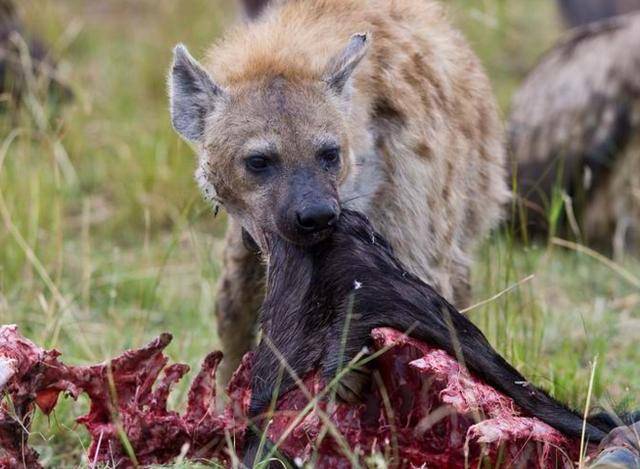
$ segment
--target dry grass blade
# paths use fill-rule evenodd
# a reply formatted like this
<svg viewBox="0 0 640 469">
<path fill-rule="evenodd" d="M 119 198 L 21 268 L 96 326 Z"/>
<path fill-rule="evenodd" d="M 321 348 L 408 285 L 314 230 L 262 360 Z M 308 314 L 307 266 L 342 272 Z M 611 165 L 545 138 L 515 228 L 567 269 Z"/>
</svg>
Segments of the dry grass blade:
<svg viewBox="0 0 640 469">
<path fill-rule="evenodd" d="M 513 284 L 489 298 L 459 311 L 464 314 L 478 308 L 490 303 L 496 300 L 515 289 L 535 278 L 535 274 L 532 274 L 524 278 Z"/>
<path fill-rule="evenodd" d="M 583 423 L 581 439 L 580 444 L 580 458 L 578 466 L 580 468 L 584 467 L 584 459 L 586 455 L 585 436 L 588 415 L 590 410 L 593 387 L 595 377 L 595 373 L 597 366 L 598 356 L 596 355 L 593 362 L 591 372 L 588 391 L 587 396 L 583 418 Z"/>
<path fill-rule="evenodd" d="M 640 289 L 640 278 L 636 276 L 622 266 L 592 249 L 583 245 L 555 237 L 551 239 L 552 244 L 576 251 L 577 252 L 585 254 L 591 257 L 605 265 L 615 272 L 633 286 Z"/>
</svg>

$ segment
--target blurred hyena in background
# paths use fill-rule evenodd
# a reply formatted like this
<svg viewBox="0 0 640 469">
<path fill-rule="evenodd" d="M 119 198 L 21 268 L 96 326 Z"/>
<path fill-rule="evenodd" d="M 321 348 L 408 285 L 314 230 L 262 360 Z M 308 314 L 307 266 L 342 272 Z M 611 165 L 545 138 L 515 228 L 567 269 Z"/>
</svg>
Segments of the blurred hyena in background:
<svg viewBox="0 0 640 469">
<path fill-rule="evenodd" d="M 586 0 L 560 0 L 562 11 L 570 24 L 587 24 L 574 29 L 550 51 L 546 54 L 527 78 L 513 100 L 509 126 L 509 144 L 514 163 L 516 187 L 520 202 L 516 220 L 525 228 L 555 233 L 557 229 L 619 256 L 627 250 L 637 249 L 640 238 L 640 13 L 629 13 L 608 18 L 610 14 L 629 11 L 640 6 L 640 1 Z"/>
<path fill-rule="evenodd" d="M 37 37 L 29 34 L 22 25 L 14 0 L 0 0 L 0 109 L 17 107 L 28 93 L 45 92 L 56 101 L 66 101 L 71 95 L 69 88 L 62 83 L 57 75 L 55 61 L 51 56 L 47 45 Z"/>
</svg>

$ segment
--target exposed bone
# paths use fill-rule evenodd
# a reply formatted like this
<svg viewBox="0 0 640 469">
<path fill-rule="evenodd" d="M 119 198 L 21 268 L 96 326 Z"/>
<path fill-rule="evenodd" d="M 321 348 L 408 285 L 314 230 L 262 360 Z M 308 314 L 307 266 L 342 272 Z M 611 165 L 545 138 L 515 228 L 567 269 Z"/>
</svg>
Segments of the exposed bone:
<svg viewBox="0 0 640 469">
<path fill-rule="evenodd" d="M 293 421 L 309 401 L 299 388 L 280 397 L 269 431 L 272 441 L 282 440 L 280 450 L 293 460 L 306 463 L 315 458 L 315 467 L 339 467 L 349 465 L 342 448 L 329 432 L 321 442 L 316 441 L 325 427 L 320 411 L 324 413 L 357 458 L 378 452 L 391 460 L 432 467 L 476 467 L 482 457 L 494 462 L 500 457 L 505 466 L 572 467 L 578 455 L 579 442 L 571 440 L 537 419 L 524 416 L 511 400 L 473 377 L 445 352 L 416 341 L 390 329 L 373 330 L 374 350 L 390 349 L 379 357 L 378 373 L 385 390 L 375 389 L 364 404 L 350 405 L 320 400 L 317 407 L 292 426 Z M 0 467 L 38 467 L 37 454 L 27 443 L 30 418 L 36 406 L 48 413 L 54 408 L 60 391 L 74 398 L 84 392 L 91 400 L 90 413 L 76 420 L 86 427 L 92 438 L 87 460 L 123 467 L 133 467 L 133 460 L 122 444 L 119 432 L 124 430 L 139 465 L 167 464 L 183 453 L 190 460 L 215 460 L 229 464 L 233 455 L 241 457 L 250 391 L 251 353 L 246 356 L 227 389 L 230 400 L 222 412 L 216 412 L 215 372 L 222 358 L 218 351 L 208 355 L 190 388 L 186 409 L 183 413 L 167 410 L 167 400 L 172 386 L 188 372 L 187 365 L 169 364 L 163 351 L 171 340 L 170 334 L 163 334 L 143 348 L 129 351 L 106 363 L 92 366 L 67 366 L 62 363 L 57 352 L 43 350 L 20 335 L 15 326 L 0 327 L 0 373 L 4 378 L 4 390 L 12 400 L 12 406 L 5 400 L 0 405 Z M 312 396 L 323 392 L 325 385 L 316 373 L 303 379 Z M 618 433 L 611 438 L 611 444 L 620 445 Z M 116 391 L 116 399 L 109 385 L 111 379 Z"/>
</svg>

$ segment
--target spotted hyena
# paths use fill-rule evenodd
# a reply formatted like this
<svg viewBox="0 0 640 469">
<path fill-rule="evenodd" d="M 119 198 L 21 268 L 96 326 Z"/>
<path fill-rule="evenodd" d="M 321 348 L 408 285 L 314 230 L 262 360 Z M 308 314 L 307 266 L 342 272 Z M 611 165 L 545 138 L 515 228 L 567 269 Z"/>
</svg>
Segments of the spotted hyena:
<svg viewBox="0 0 640 469">
<path fill-rule="evenodd" d="M 473 246 L 495 224 L 508 193 L 504 176 L 503 130 L 490 85 L 481 65 L 460 33 L 451 27 L 441 5 L 427 0 L 246 0 L 249 16 L 209 49 L 202 66 L 181 45 L 176 47 L 169 80 L 172 122 L 177 132 L 194 145 L 200 158 L 196 178 L 206 197 L 223 205 L 231 216 L 217 302 L 218 331 L 227 356 L 224 380 L 253 342 L 257 308 L 261 300 L 264 275 L 262 264 L 243 239 L 264 245 L 264 232 L 269 229 L 294 242 L 307 245 L 328 236 L 343 207 L 362 211 L 388 240 L 405 266 L 460 307 L 470 300 L 469 271 Z"/>
</svg>

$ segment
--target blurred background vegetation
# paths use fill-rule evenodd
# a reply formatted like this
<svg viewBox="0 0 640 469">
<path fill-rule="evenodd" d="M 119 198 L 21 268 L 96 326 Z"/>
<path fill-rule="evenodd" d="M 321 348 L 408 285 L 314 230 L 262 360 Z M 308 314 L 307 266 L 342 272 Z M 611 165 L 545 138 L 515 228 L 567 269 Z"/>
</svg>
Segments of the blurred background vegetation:
<svg viewBox="0 0 640 469">
<path fill-rule="evenodd" d="M 235 17 L 233 2 L 220 0 L 108 0 L 19 0 L 17 9 L 27 31 L 44 39 L 60 61 L 58 73 L 75 96 L 66 106 L 59 106 L 46 97 L 38 80 L 33 81 L 18 110 L 4 97 L 0 117 L 0 323 L 17 323 L 27 337 L 49 348 L 56 347 L 70 364 L 100 361 L 126 348 L 142 345 L 164 330 L 176 335 L 169 352 L 173 359 L 195 366 L 217 343 L 213 304 L 225 223 L 224 213 L 216 219 L 200 197 L 192 176 L 196 165 L 191 150 L 170 130 L 165 81 L 173 44 L 185 42 L 197 58 Z M 576 407 L 583 408 L 592 361 L 597 357 L 595 396 L 599 404 L 619 406 L 632 403 L 640 387 L 638 337 L 640 333 L 640 291 L 632 279 L 640 277 L 640 262 L 626 260 L 627 278 L 594 257 L 541 242 L 527 246 L 513 240 L 509 229 L 503 227 L 481 248 L 474 274 L 474 294 L 479 302 L 521 282 L 515 289 L 469 312 L 500 351 L 529 378 Z M 464 31 L 486 66 L 505 114 L 513 92 L 541 53 L 559 37 L 563 30 L 553 0 L 448 0 L 452 18 Z M 32 440 L 49 466 L 80 464 L 86 436 L 72 421 L 85 410 L 86 401 L 76 403 L 66 399 L 50 419 L 38 415 Z M 175 402 L 185 399 L 178 391 Z"/>
</svg>

